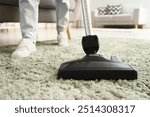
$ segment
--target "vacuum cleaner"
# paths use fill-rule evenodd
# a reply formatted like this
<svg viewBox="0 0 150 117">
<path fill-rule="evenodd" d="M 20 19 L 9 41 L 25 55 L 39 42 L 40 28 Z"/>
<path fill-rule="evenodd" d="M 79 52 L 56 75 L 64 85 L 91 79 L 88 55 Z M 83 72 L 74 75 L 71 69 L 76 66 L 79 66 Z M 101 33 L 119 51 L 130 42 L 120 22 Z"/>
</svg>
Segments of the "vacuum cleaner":
<svg viewBox="0 0 150 117">
<path fill-rule="evenodd" d="M 81 0 L 83 16 L 85 30 L 86 36 L 85 35 L 82 39 L 82 45 L 83 49 L 86 54 L 83 58 L 77 60 L 73 60 L 73 61 L 63 63 L 60 67 L 58 71 L 58 78 L 66 79 L 85 80 L 99 80 L 103 79 L 108 80 L 116 80 L 120 79 L 133 80 L 137 79 L 137 72 L 132 66 L 125 63 L 121 62 L 117 56 L 113 56 L 112 55 L 111 60 L 104 58 L 102 55 L 98 54 L 97 53 L 99 49 L 99 40 L 97 36 L 96 35 L 92 35 L 92 29 L 91 18 L 90 13 L 88 0 Z"/>
</svg>

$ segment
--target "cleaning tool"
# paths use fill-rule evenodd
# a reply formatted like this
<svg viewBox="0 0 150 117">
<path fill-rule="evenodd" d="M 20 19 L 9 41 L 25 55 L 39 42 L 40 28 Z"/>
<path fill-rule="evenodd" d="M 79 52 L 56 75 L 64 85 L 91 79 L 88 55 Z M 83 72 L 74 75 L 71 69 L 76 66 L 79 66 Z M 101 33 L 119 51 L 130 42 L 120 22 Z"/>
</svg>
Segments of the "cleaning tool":
<svg viewBox="0 0 150 117">
<path fill-rule="evenodd" d="M 92 35 L 92 28 L 90 12 L 89 7 L 89 0 L 81 0 L 83 16 L 85 30 L 86 36 L 85 35 L 82 39 L 82 45 L 83 49 L 86 54 L 83 58 L 76 60 L 75 60 L 68 62 L 63 63 L 60 67 L 58 71 L 58 78 L 66 79 L 85 80 L 99 80 L 103 79 L 108 80 L 114 80 L 123 79 L 132 80 L 137 79 L 137 72 L 132 66 L 125 63 L 121 62 L 117 56 L 113 56 L 112 55 L 111 60 L 104 58 L 102 55 L 98 54 L 97 53 L 99 49 L 99 40 L 97 36 L 96 35 Z"/>
</svg>

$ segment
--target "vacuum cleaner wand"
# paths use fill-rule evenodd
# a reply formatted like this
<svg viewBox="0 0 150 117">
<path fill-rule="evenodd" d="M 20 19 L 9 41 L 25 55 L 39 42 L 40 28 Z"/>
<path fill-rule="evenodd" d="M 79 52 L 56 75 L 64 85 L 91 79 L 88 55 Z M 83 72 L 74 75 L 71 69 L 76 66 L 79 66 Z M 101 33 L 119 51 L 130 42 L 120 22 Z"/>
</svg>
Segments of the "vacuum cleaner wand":
<svg viewBox="0 0 150 117">
<path fill-rule="evenodd" d="M 108 80 L 112 79 L 114 80 L 123 79 L 132 80 L 137 79 L 137 72 L 132 66 L 125 63 L 120 62 L 117 57 L 114 56 L 109 60 L 98 54 L 96 54 L 99 49 L 99 41 L 97 36 L 96 35 L 92 35 L 92 28 L 90 12 L 89 7 L 89 0 L 81 0 L 83 14 L 83 18 L 86 36 L 85 35 L 82 39 L 82 45 L 83 49 L 86 54 L 83 58 L 76 60 L 64 63 L 61 65 L 58 71 L 58 78 L 68 79 L 83 80 L 99 80 L 103 79 Z"/>
<path fill-rule="evenodd" d="M 85 30 L 86 36 L 91 35 L 92 35 L 92 27 L 91 18 L 90 11 L 89 2 L 86 0 L 81 0 L 82 10 L 83 18 Z"/>
</svg>

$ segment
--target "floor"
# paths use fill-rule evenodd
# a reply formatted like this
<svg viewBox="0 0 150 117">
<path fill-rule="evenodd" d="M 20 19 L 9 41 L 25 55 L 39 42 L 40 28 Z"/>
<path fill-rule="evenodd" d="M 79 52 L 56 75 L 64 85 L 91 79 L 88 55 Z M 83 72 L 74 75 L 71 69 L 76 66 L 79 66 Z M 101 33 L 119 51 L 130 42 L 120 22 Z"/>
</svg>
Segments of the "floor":
<svg viewBox="0 0 150 117">
<path fill-rule="evenodd" d="M 93 34 L 97 34 L 99 37 L 100 38 L 124 38 L 139 39 L 150 40 L 150 29 L 121 29 L 99 28 L 94 28 L 93 30 Z M 19 24 L 11 24 L 6 26 L 0 27 L 0 46 L 9 45 L 14 45 L 18 44 L 21 39 L 21 34 L 19 26 Z M 56 39 L 57 35 L 55 24 L 39 24 L 38 32 L 38 36 L 37 41 L 53 40 Z M 71 29 L 72 35 L 72 39 L 81 39 L 84 34 L 84 29 L 82 28 L 77 28 L 79 29 L 73 28 Z"/>
</svg>

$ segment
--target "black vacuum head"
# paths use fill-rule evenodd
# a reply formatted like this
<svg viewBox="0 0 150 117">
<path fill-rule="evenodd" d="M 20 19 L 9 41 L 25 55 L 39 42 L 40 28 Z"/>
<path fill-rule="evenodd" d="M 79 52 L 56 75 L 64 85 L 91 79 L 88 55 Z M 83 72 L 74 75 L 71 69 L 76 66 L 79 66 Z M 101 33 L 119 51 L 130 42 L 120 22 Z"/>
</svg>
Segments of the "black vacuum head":
<svg viewBox="0 0 150 117">
<path fill-rule="evenodd" d="M 114 80 L 123 79 L 132 80 L 137 79 L 137 71 L 131 66 L 125 63 L 114 61 L 108 60 L 99 55 L 88 55 L 83 58 L 79 60 L 68 62 L 65 63 L 61 65 L 59 70 L 58 73 L 58 78 L 68 79 L 83 80 L 99 80 L 103 79 L 108 80 Z"/>
<path fill-rule="evenodd" d="M 92 36 L 90 35 L 82 38 L 82 43 L 83 49 L 86 54 L 86 55 L 84 58 L 77 60 L 64 63 L 60 66 L 58 73 L 58 78 L 68 79 L 85 80 L 96 80 L 104 79 L 108 80 L 112 79 L 114 80 L 123 79 L 132 80 L 137 79 L 137 71 L 131 66 L 125 63 L 123 63 L 119 61 L 113 60 L 115 59 L 111 60 L 106 59 L 100 55 L 96 54 L 99 48 L 99 46 L 98 37 L 95 35 Z"/>
</svg>

